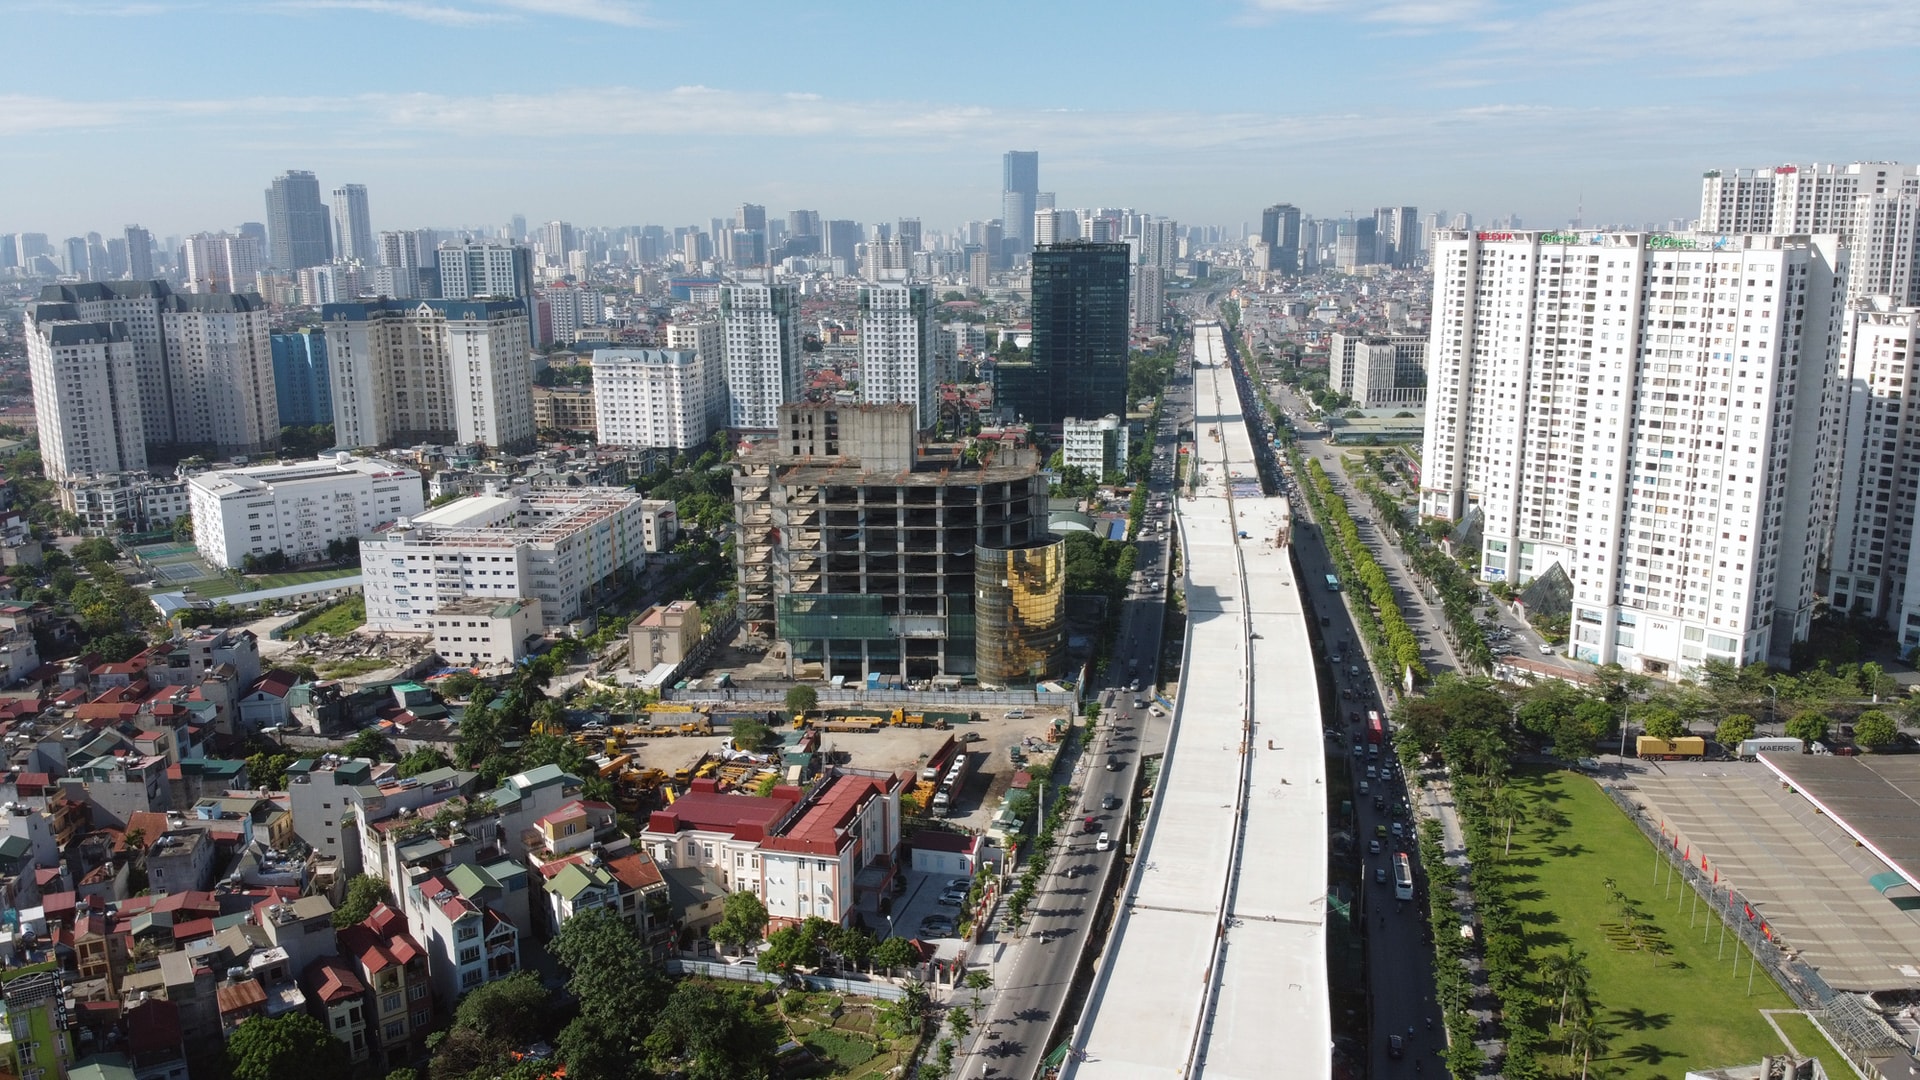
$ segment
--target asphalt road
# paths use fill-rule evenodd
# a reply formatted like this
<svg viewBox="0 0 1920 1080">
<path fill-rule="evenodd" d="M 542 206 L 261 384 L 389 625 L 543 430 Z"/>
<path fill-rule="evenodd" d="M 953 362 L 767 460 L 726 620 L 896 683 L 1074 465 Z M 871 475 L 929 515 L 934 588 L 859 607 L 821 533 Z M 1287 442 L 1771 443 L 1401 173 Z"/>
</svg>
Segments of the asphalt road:
<svg viewBox="0 0 1920 1080">
<path fill-rule="evenodd" d="M 1448 1075 L 1434 1052 L 1445 1046 L 1433 993 L 1432 951 L 1424 917 L 1425 885 L 1414 844 L 1405 778 L 1380 773 L 1395 762 L 1388 743 L 1373 757 L 1367 750 L 1365 716 L 1370 709 L 1388 710 L 1395 688 L 1379 686 L 1341 595 L 1321 587 L 1309 589 L 1305 598 L 1317 620 L 1340 722 L 1335 725 L 1337 745 L 1352 772 L 1356 827 L 1348 849 L 1358 848 L 1363 881 L 1356 907 L 1365 928 L 1371 1018 L 1367 1055 L 1370 1077 Z M 1322 444 L 1323 430 L 1297 419 L 1296 436 L 1300 455 L 1319 459 L 1399 595 L 1408 624 L 1426 645 L 1422 657 L 1432 672 L 1453 670 L 1457 667 L 1441 629 L 1442 614 L 1426 607 L 1396 549 L 1366 519 L 1368 510 L 1339 467 L 1339 452 Z M 1300 523 L 1307 513 L 1305 499 L 1295 497 L 1295 549 L 1303 582 L 1320 582 L 1335 569 L 1317 525 L 1303 533 Z M 1391 857 L 1398 850 L 1411 854 L 1417 890 L 1412 901 L 1395 900 Z M 1306 415 L 1300 401 L 1283 388 L 1275 401 L 1298 418 Z M 1398 1033 L 1404 1041 L 1401 1058 L 1390 1054 L 1389 1036 Z M 1391 831 L 1398 822 L 1407 835 L 1397 839 Z"/>
<path fill-rule="evenodd" d="M 1054 1042 L 1064 1035 L 1063 1018 L 1084 953 L 1104 945 L 1092 939 L 1101 902 L 1124 878 L 1134 794 L 1138 787 L 1143 741 L 1156 753 L 1163 747 L 1169 718 L 1149 714 L 1161 662 L 1171 529 L 1170 510 L 1156 510 L 1155 503 L 1172 492 L 1179 429 L 1191 422 L 1191 386 L 1178 371 L 1168 392 L 1169 415 L 1155 438 L 1157 448 L 1148 509 L 1137 544 L 1137 570 L 1123 601 L 1113 660 L 1097 698 L 1106 706 L 1093 742 L 1082 748 L 1071 783 L 1079 791 L 1064 839 L 1045 874 L 1023 925 L 1016 930 L 1005 925 L 1003 911 L 997 910 L 988 940 L 975 955 L 988 958 L 995 987 L 981 998 L 988 1004 L 956 1063 L 956 1076 L 1032 1078 Z M 953 1001 L 969 1002 L 971 994 L 958 990 Z M 1108 836 L 1109 850 L 1097 850 L 1101 834 Z"/>
</svg>

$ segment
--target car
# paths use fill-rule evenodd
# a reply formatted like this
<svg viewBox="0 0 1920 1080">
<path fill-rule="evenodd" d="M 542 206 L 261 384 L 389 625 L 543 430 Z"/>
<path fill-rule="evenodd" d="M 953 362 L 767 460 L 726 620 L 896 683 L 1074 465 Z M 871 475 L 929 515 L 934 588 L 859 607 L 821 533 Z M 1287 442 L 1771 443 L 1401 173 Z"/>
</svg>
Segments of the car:
<svg viewBox="0 0 1920 1080">
<path fill-rule="evenodd" d="M 1329 660 L 1331 664 L 1338 665 L 1344 662 L 1344 655 L 1337 651 L 1330 655 Z"/>
<path fill-rule="evenodd" d="M 1122 768 L 1122 764 L 1118 755 L 1110 754 L 1107 760 L 1106 767 L 1107 771 L 1118 771 Z"/>
<path fill-rule="evenodd" d="M 1139 697 L 1135 697 L 1132 703 L 1132 707 L 1136 709 L 1144 708 L 1146 704 L 1144 698 Z"/>
<path fill-rule="evenodd" d="M 1108 793 L 1103 796 L 1101 805 L 1103 810 L 1112 810 L 1117 809 L 1120 805 L 1120 801 L 1118 797 L 1112 793 Z"/>
<path fill-rule="evenodd" d="M 1369 839 L 1369 854 L 1379 854 L 1383 848 L 1380 839 Z"/>
<path fill-rule="evenodd" d="M 1405 1046 L 1404 1037 L 1396 1033 L 1389 1036 L 1388 1054 L 1391 1059 L 1400 1059 L 1404 1056 Z"/>
<path fill-rule="evenodd" d="M 1544 655 L 1553 655 L 1555 650 L 1552 645 L 1545 643 L 1541 643 L 1538 647 L 1540 653 Z"/>
<path fill-rule="evenodd" d="M 931 937 L 945 937 L 952 936 L 956 931 L 956 925 L 949 917 L 929 917 L 920 924 L 920 932 L 922 936 Z"/>
<path fill-rule="evenodd" d="M 963 891 L 949 891 L 941 893 L 937 898 L 937 903 L 942 906 L 949 907 L 958 907 L 964 904 L 967 894 Z"/>
<path fill-rule="evenodd" d="M 1098 836 L 1096 843 L 1096 851 L 1103 852 L 1109 851 L 1112 846 L 1111 838 L 1109 833 L 1103 831 Z"/>
<path fill-rule="evenodd" d="M 1138 692 L 1141 688 L 1140 679 L 1136 678 L 1130 681 L 1128 689 L 1133 692 Z M 1135 708 L 1140 707 L 1137 698 Z"/>
<path fill-rule="evenodd" d="M 1403 823 L 1396 821 L 1391 824 L 1391 833 L 1396 838 L 1400 838 L 1404 836 L 1404 830 Z"/>
<path fill-rule="evenodd" d="M 1374 880 L 1376 884 L 1385 884 L 1387 879 L 1386 871 L 1384 867 L 1374 867 Z"/>
<path fill-rule="evenodd" d="M 1380 823 L 1375 825 L 1375 837 L 1383 841 L 1388 837 L 1387 824 Z"/>
<path fill-rule="evenodd" d="M 952 878 L 945 883 L 944 891 L 963 890 L 963 891 L 972 889 L 973 882 L 971 878 Z"/>
</svg>

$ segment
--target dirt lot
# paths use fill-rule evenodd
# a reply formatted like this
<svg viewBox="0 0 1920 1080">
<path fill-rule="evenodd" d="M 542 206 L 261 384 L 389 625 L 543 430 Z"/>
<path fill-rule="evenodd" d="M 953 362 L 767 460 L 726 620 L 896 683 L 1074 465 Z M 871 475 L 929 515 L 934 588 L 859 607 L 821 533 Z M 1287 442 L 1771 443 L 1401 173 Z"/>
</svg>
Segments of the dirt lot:
<svg viewBox="0 0 1920 1080">
<path fill-rule="evenodd" d="M 1015 773 L 1007 749 L 1031 736 L 1046 750 L 1045 735 L 1054 718 L 1071 716 L 1070 708 L 1026 706 L 1026 718 L 1006 719 L 1008 709 L 990 708 L 981 711 L 982 720 L 946 730 L 889 727 L 869 732 L 822 733 L 822 750 L 849 753 L 851 767 L 889 770 L 916 769 L 952 735 L 978 734 L 979 738 L 966 745 L 973 756 L 974 774 L 960 800 L 953 821 L 971 828 L 984 828 Z M 713 736 L 657 738 L 645 740 L 634 749 L 637 767 L 672 770 L 689 766 L 704 754 L 723 745 L 724 738 L 718 732 Z M 947 704 L 935 696 L 929 698 L 926 708 L 938 710 Z M 659 722 L 667 723 L 677 714 L 659 714 Z"/>
</svg>

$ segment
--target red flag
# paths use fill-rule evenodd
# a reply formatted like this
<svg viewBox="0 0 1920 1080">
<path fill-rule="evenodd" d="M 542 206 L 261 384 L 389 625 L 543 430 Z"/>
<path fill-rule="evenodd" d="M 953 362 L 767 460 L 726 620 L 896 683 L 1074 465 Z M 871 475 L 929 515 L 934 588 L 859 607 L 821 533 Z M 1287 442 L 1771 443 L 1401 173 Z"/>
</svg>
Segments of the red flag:
<svg viewBox="0 0 1920 1080">
<path fill-rule="evenodd" d="M 1682 857 L 1690 861 L 1690 843 L 1686 848 Z"/>
<path fill-rule="evenodd" d="M 1717 869 L 1712 871 L 1713 877 L 1713 883 L 1717 886 L 1718 880 Z"/>
</svg>

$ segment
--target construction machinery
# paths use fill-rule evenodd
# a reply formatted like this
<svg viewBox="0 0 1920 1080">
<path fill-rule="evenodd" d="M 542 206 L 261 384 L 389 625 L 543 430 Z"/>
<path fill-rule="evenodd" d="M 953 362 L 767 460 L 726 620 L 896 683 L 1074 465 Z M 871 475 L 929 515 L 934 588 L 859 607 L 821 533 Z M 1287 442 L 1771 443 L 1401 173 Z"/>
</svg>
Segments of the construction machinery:
<svg viewBox="0 0 1920 1080">
<path fill-rule="evenodd" d="M 888 722 L 893 726 L 901 726 L 913 728 L 932 728 L 944 731 L 948 726 L 946 719 L 937 716 L 931 717 L 922 713 L 909 713 L 900 707 L 892 711 Z"/>
<path fill-rule="evenodd" d="M 645 710 L 650 713 L 681 713 L 698 711 L 696 706 L 684 703 L 668 702 L 651 702 L 645 706 Z"/>
</svg>

